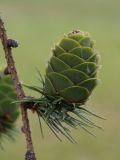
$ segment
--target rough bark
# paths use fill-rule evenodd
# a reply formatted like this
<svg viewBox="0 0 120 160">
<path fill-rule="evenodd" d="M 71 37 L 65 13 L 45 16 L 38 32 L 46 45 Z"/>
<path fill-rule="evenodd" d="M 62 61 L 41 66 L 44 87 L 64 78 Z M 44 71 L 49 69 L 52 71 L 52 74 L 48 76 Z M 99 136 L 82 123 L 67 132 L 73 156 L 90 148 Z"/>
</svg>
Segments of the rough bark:
<svg viewBox="0 0 120 160">
<path fill-rule="evenodd" d="M 9 44 L 8 46 L 8 39 L 4 25 L 4 24 L 1 18 L 0 19 L 0 37 L 3 47 L 4 51 L 7 64 L 8 70 L 11 75 L 11 77 L 13 81 L 17 96 L 19 100 L 22 100 L 25 96 L 25 94 L 21 84 L 19 80 L 19 79 L 15 65 L 15 64 L 12 54 L 12 48 Z M 23 127 L 21 128 L 24 130 L 25 138 L 26 136 L 27 151 L 25 155 L 25 160 L 36 160 L 34 151 L 34 147 L 33 146 L 31 134 L 29 121 L 28 116 L 27 110 L 22 104 L 20 105 L 22 118 L 23 123 Z"/>
</svg>

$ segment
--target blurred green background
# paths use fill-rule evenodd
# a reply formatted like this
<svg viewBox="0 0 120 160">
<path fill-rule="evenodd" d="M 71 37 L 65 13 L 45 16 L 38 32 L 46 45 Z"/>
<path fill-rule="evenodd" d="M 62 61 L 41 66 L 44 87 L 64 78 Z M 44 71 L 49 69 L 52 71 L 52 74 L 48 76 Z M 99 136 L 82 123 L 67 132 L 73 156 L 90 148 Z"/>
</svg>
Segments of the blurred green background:
<svg viewBox="0 0 120 160">
<path fill-rule="evenodd" d="M 54 44 L 59 41 L 63 34 L 68 32 L 74 29 L 78 29 L 90 32 L 93 38 L 96 42 L 96 47 L 98 51 L 100 51 L 102 59 L 101 60 L 102 68 L 99 75 L 101 83 L 95 90 L 90 99 L 86 105 L 88 109 L 108 119 L 104 121 L 94 119 L 95 122 L 104 128 L 103 132 L 97 129 L 93 132 L 98 136 L 95 139 L 81 130 L 71 132 L 78 142 L 78 144 L 70 144 L 63 136 L 63 143 L 58 142 L 58 141 L 46 126 L 43 127 L 45 136 L 44 140 L 41 137 L 37 116 L 35 114 L 29 113 L 34 142 L 35 150 L 38 160 L 111 160 L 119 160 L 120 158 L 120 115 L 120 89 L 119 85 L 120 79 L 120 10 L 120 0 L 52 0 L 26 0 L 22 1 L 14 0 L 0 0 L 0 14 L 4 20 L 10 38 L 17 39 L 19 42 L 19 48 L 13 50 L 17 68 L 21 79 L 26 84 L 30 84 L 39 85 L 39 83 L 36 79 L 36 74 L 35 67 L 39 68 L 39 69 L 43 75 L 45 71 L 45 65 L 51 53 L 51 47 L 54 47 Z M 23 159 L 26 147 L 24 135 L 18 134 L 16 137 L 16 142 L 12 143 L 6 140 L 4 142 L 4 151 L 0 151 L 0 160 L 12 160 Z M 20 117 L 16 124 L 19 131 L 22 124 Z M 2 47 L 0 43 L 0 57 L 2 57 L 2 62 L 4 64 Z M 26 94 L 31 95 L 36 94 L 26 89 Z"/>
</svg>

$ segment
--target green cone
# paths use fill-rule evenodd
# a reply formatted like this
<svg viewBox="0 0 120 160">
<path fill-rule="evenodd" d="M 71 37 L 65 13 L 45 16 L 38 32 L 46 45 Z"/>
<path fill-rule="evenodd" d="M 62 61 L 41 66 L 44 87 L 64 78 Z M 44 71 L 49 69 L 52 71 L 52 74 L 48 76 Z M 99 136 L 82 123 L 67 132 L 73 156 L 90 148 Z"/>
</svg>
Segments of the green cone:
<svg viewBox="0 0 120 160">
<path fill-rule="evenodd" d="M 26 87 L 35 91 L 39 93 L 41 97 L 35 98 L 31 97 L 25 98 L 22 102 L 29 103 L 27 104 L 32 104 L 33 108 L 29 108 L 37 112 L 39 119 L 41 131 L 43 135 L 42 127 L 40 119 L 42 118 L 59 140 L 61 141 L 59 134 L 63 135 L 69 140 L 73 143 L 75 142 L 70 133 L 68 126 L 76 129 L 80 127 L 84 130 L 93 135 L 88 129 L 95 127 L 102 129 L 102 128 L 98 126 L 93 122 L 91 121 L 89 116 L 93 116 L 102 118 L 84 108 L 84 104 L 87 100 L 97 83 L 98 82 L 97 77 L 97 70 L 99 66 L 98 62 L 99 56 L 96 51 L 94 47 L 94 43 L 89 34 L 79 31 L 73 31 L 64 37 L 60 42 L 53 50 L 53 54 L 51 58 L 46 69 L 45 80 L 41 75 L 39 71 L 38 71 L 40 83 L 42 83 L 43 87 L 37 86 L 26 86 Z"/>
<path fill-rule="evenodd" d="M 88 33 L 86 33 L 78 31 L 73 31 L 67 35 L 61 40 L 59 44 L 55 46 L 55 49 L 53 49 L 53 54 L 48 64 L 48 66 L 46 70 L 45 85 L 45 92 L 50 95 L 55 96 L 60 96 L 64 98 L 67 101 L 71 103 L 81 103 L 86 101 L 90 95 L 92 91 L 96 85 L 98 80 L 97 80 L 96 76 L 98 67 L 98 63 L 99 57 L 97 53 L 94 48 L 94 43 Z"/>
<path fill-rule="evenodd" d="M 15 122 L 18 117 L 19 113 L 18 107 L 15 103 L 13 103 L 15 104 L 11 103 L 17 99 L 14 87 L 13 88 L 13 83 L 11 79 L 10 75 L 4 75 L 4 72 L 1 71 L 0 74 L 0 138 L 4 137 L 5 136 L 10 137 L 8 138 L 12 138 L 14 137 L 13 134 Z"/>
</svg>

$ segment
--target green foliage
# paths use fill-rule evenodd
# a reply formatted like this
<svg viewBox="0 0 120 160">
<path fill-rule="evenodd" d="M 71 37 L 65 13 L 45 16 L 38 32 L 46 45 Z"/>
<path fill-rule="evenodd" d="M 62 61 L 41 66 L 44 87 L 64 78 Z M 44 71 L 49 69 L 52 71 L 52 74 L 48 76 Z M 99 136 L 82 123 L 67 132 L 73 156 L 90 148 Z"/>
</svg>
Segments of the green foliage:
<svg viewBox="0 0 120 160">
<path fill-rule="evenodd" d="M 10 75 L 4 75 L 4 74 L 2 71 L 0 74 L 0 138 L 5 137 L 3 136 L 7 137 L 6 136 L 13 139 L 14 135 L 13 137 L 13 131 L 15 131 L 15 122 L 18 117 L 19 114 L 18 105 L 14 104 L 12 104 L 13 101 L 17 99 L 14 87 L 13 88 L 13 83 L 11 79 Z"/>
</svg>

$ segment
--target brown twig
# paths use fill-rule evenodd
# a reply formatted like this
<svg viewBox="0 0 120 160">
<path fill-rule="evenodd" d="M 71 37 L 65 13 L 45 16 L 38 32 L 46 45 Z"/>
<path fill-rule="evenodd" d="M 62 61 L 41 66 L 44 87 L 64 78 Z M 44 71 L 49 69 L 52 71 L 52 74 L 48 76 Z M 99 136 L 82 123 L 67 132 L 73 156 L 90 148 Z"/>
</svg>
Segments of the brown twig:
<svg viewBox="0 0 120 160">
<path fill-rule="evenodd" d="M 1 18 L 0 19 L 0 37 L 3 47 L 5 53 L 5 57 L 6 59 L 9 72 L 11 75 L 16 91 L 17 96 L 19 100 L 23 100 L 21 99 L 25 98 L 25 94 L 22 87 L 21 83 L 20 83 L 18 75 L 16 69 L 14 61 L 12 54 L 12 49 L 9 45 L 8 47 L 8 40 L 6 32 L 4 25 L 4 24 Z M 32 141 L 30 128 L 28 116 L 27 112 L 27 108 L 26 110 L 25 107 L 21 104 L 20 106 L 21 110 L 23 125 L 25 135 L 26 139 L 27 147 L 27 151 L 25 157 L 26 160 L 36 160 L 35 156 L 34 149 Z"/>
</svg>

